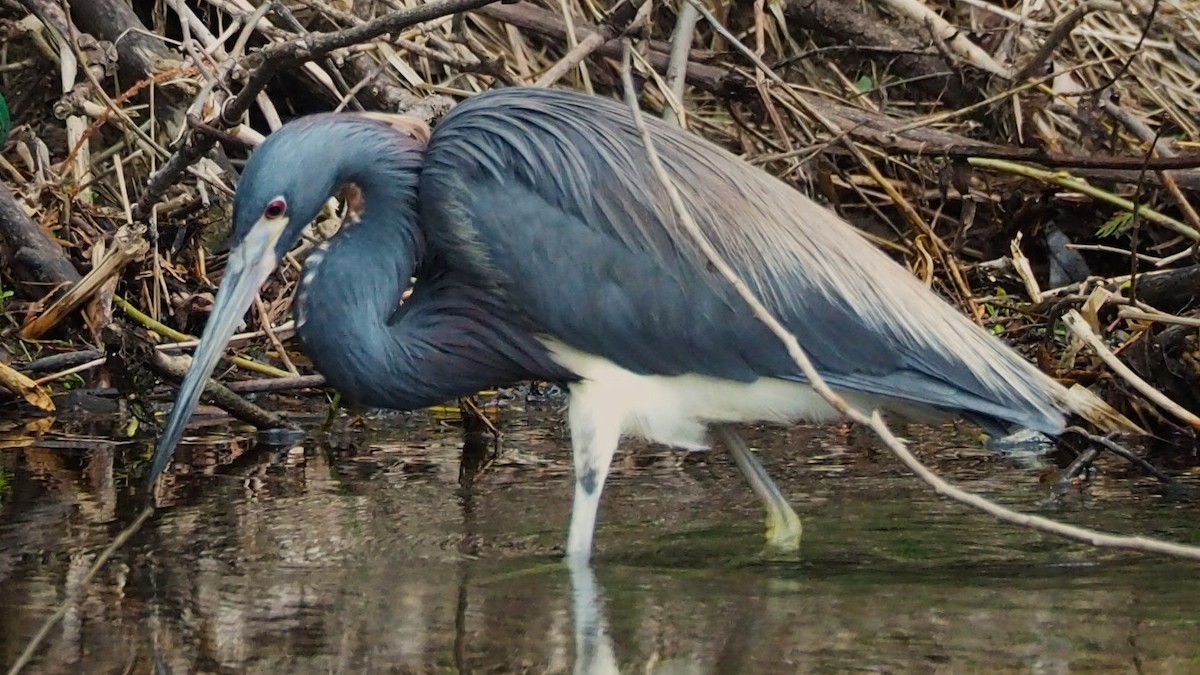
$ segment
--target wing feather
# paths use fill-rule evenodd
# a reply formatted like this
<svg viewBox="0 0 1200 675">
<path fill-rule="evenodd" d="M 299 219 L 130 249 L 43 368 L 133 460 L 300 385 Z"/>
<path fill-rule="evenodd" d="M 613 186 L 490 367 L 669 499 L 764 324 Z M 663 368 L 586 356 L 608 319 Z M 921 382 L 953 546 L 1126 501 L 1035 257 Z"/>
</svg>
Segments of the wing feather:
<svg viewBox="0 0 1200 675">
<path fill-rule="evenodd" d="M 697 373 L 744 381 L 764 376 L 802 379 L 782 347 L 709 266 L 679 223 L 649 163 L 627 110 L 607 100 L 542 89 L 501 89 L 461 103 L 435 130 L 422 176 L 422 204 L 431 242 L 462 257 L 452 262 L 499 286 L 537 329 L 578 349 L 601 355 L 634 372 L 661 374 Z M 1066 390 L 930 292 L 828 209 L 713 144 L 651 119 L 654 139 L 667 168 L 702 230 L 770 309 L 794 333 L 821 372 L 834 386 L 942 408 L 973 411 L 1049 432 L 1062 430 Z"/>
</svg>

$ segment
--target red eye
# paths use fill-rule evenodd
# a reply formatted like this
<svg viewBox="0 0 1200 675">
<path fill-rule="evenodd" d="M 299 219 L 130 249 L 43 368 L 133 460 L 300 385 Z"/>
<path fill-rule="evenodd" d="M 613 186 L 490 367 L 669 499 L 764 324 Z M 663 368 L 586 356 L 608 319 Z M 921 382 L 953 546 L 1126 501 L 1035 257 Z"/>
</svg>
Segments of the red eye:
<svg viewBox="0 0 1200 675">
<path fill-rule="evenodd" d="M 286 210 L 286 203 L 282 198 L 277 198 L 270 202 L 264 210 L 264 217 L 268 219 L 275 219 L 283 216 Z"/>
</svg>

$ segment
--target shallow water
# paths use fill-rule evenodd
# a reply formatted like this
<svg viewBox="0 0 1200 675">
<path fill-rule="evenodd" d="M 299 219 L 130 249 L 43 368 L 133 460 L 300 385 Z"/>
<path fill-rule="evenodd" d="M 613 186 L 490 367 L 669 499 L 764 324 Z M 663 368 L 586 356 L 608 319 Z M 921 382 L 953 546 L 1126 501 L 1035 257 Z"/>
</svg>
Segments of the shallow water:
<svg viewBox="0 0 1200 675">
<path fill-rule="evenodd" d="M 40 624 L 66 597 L 68 608 L 27 672 L 243 672 L 554 673 L 1033 672 L 1200 673 L 1200 567 L 1168 560 L 1094 550 L 1006 526 L 937 498 L 906 474 L 865 435 L 833 428 L 749 429 L 747 435 L 806 521 L 801 558 L 770 561 L 759 555 L 762 533 L 760 509 L 724 453 L 685 453 L 625 444 L 603 499 L 595 570 L 571 571 L 559 560 L 571 503 L 568 446 L 558 417 L 550 412 L 507 412 L 502 417 L 503 453 L 466 491 L 459 485 L 460 430 L 428 415 L 371 419 L 366 430 L 318 434 L 282 452 L 246 452 L 253 440 L 245 431 L 199 426 L 179 455 L 195 469 L 174 475 L 157 499 L 163 507 L 86 587 L 80 581 L 97 554 L 146 502 L 127 476 L 138 476 L 150 448 L 97 436 L 64 435 L 11 425 L 0 450 L 0 665 L 11 665 Z M 1054 498 L 1038 472 L 1007 465 L 979 448 L 967 431 L 913 428 L 907 433 L 926 460 L 960 484 L 1011 506 L 1105 529 L 1200 543 L 1199 505 L 1187 496 L 1164 497 L 1153 482 L 1104 472 L 1082 492 Z"/>
</svg>

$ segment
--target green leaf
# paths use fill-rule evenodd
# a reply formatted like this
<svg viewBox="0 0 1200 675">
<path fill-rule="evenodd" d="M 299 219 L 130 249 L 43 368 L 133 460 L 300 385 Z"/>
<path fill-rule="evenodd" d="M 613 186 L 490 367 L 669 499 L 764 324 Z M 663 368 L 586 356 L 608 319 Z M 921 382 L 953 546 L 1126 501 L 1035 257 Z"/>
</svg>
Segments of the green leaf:
<svg viewBox="0 0 1200 675">
<path fill-rule="evenodd" d="M 1122 233 L 1132 224 L 1133 214 L 1126 211 L 1120 211 L 1115 214 L 1097 230 L 1097 236 L 1104 238 L 1112 237 Z"/>
<path fill-rule="evenodd" d="M 2 143 L 6 140 L 10 126 L 10 116 L 7 104 L 2 94 L 0 94 L 0 143 Z"/>
</svg>

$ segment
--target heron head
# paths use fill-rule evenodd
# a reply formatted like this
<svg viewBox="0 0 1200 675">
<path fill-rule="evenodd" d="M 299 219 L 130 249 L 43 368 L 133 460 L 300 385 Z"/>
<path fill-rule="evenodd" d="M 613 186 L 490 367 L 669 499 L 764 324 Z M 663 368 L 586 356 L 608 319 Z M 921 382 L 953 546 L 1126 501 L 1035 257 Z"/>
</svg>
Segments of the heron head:
<svg viewBox="0 0 1200 675">
<path fill-rule="evenodd" d="M 331 161 L 333 152 L 344 150 L 340 145 L 322 143 L 313 138 L 314 124 L 306 118 L 285 126 L 271 135 L 253 154 L 246 164 L 240 179 L 233 206 L 233 226 L 230 243 L 232 252 L 251 252 L 263 262 L 271 262 L 271 269 L 295 243 L 306 225 L 314 219 L 337 187 L 340 162 Z"/>
<path fill-rule="evenodd" d="M 188 373 L 181 386 L 176 404 L 160 438 L 149 478 L 152 482 L 165 467 L 200 396 L 225 347 L 261 285 L 299 239 L 305 227 L 314 220 L 328 200 L 342 184 L 372 177 L 379 167 L 374 159 L 389 151 L 421 150 L 429 138 L 428 128 L 417 119 L 377 114 L 326 115 L 299 118 L 276 131 L 256 150 L 244 168 L 234 201 L 231 249 L 214 305 Z"/>
<path fill-rule="evenodd" d="M 376 113 L 312 115 L 290 122 L 269 136 L 253 154 L 244 168 L 234 201 L 229 270 L 237 266 L 254 270 L 259 276 L 255 288 L 297 242 L 306 226 L 315 219 L 331 196 L 345 183 L 357 182 L 381 171 L 380 165 L 371 159 L 389 151 L 423 150 L 431 134 L 423 122 L 409 117 Z"/>
<path fill-rule="evenodd" d="M 231 264 L 240 264 L 269 273 L 299 239 L 305 227 L 316 218 L 326 203 L 344 183 L 353 182 L 378 170 L 379 166 L 373 159 L 389 149 L 401 151 L 424 148 L 430 135 L 428 127 L 421 121 L 409 117 L 376 113 L 322 114 L 300 118 L 285 125 L 270 135 L 255 151 L 243 169 L 234 201 L 231 246 Z"/>
</svg>

